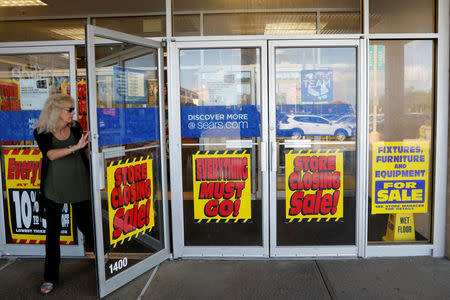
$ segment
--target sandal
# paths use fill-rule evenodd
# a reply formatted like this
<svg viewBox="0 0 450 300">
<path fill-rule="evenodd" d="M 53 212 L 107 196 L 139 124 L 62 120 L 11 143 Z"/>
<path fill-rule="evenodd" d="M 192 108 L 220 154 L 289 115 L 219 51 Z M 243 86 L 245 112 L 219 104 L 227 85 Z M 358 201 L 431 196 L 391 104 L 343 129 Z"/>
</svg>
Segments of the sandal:
<svg viewBox="0 0 450 300">
<path fill-rule="evenodd" d="M 54 286 L 53 283 L 49 282 L 44 282 L 40 287 L 40 293 L 44 295 L 50 294 L 53 290 Z"/>
</svg>

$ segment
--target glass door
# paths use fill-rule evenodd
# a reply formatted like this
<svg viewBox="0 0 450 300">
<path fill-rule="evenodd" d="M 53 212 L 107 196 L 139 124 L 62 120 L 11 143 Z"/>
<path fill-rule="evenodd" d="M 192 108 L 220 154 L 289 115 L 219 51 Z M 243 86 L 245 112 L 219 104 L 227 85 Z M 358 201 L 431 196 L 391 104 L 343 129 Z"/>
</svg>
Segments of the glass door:
<svg viewBox="0 0 450 300">
<path fill-rule="evenodd" d="M 91 160 L 92 186 L 96 240 L 96 250 L 100 298 L 135 278 L 168 258 L 170 254 L 169 248 L 166 171 L 165 124 L 163 65 L 164 53 L 160 43 L 113 31 L 87 25 L 86 33 L 89 124 L 91 143 Z"/>
<path fill-rule="evenodd" d="M 0 253 L 7 255 L 43 255 L 45 251 L 45 239 L 46 219 L 39 215 L 39 204 L 37 200 L 40 192 L 40 170 L 42 155 L 35 141 L 33 134 L 33 125 L 38 119 L 45 102 L 50 95 L 62 93 L 76 95 L 75 68 L 75 52 L 73 46 L 50 46 L 43 43 L 37 47 L 25 47 L 19 43 L 13 48 L 0 48 L 0 120 L 2 125 L 0 131 L 1 186 L 0 205 Z M 72 221 L 72 210 L 70 205 L 65 205 L 61 222 L 61 255 L 66 256 L 84 256 L 83 238 L 81 233 L 77 231 Z"/>
<path fill-rule="evenodd" d="M 358 182 L 358 156 L 360 130 L 357 126 L 359 103 L 360 82 L 358 68 L 360 66 L 359 41 L 277 41 L 269 42 L 269 100 L 270 186 L 270 231 L 271 256 L 356 256 L 358 252 L 358 224 L 362 223 L 360 219 L 360 186 Z"/>
<path fill-rule="evenodd" d="M 266 42 L 213 42 L 214 48 L 208 42 L 182 42 L 172 43 L 171 51 L 173 76 L 170 81 L 174 91 L 174 95 L 169 102 L 169 109 L 173 117 L 170 122 L 171 190 L 174 250 L 174 257 L 200 257 L 204 256 L 221 257 L 260 257 L 269 255 L 268 234 L 267 138 L 266 53 Z"/>
</svg>

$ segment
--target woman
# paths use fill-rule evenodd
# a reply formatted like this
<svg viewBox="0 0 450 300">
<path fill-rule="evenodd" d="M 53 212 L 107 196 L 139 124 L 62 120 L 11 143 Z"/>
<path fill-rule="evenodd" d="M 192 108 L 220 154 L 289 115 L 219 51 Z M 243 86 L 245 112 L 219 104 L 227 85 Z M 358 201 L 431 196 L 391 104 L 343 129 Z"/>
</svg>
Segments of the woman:
<svg viewBox="0 0 450 300">
<path fill-rule="evenodd" d="M 84 235 L 87 243 L 93 248 L 94 243 L 90 197 L 90 182 L 87 150 L 88 134 L 83 134 L 80 124 L 73 120 L 74 112 L 74 101 L 68 94 L 54 94 L 47 99 L 39 119 L 35 125 L 34 135 L 43 156 L 41 174 L 41 195 L 39 203 L 42 212 L 47 219 L 46 237 L 44 282 L 40 288 L 42 294 L 50 294 L 59 278 L 61 217 L 63 205 L 67 203 L 71 203 L 73 218 L 77 226 Z"/>
</svg>

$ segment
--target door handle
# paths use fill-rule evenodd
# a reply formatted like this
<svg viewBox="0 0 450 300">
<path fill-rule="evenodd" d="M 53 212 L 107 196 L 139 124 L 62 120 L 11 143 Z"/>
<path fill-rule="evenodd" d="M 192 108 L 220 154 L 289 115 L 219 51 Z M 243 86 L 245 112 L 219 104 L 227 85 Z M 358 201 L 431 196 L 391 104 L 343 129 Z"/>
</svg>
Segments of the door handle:
<svg viewBox="0 0 450 300">
<path fill-rule="evenodd" d="M 99 190 L 101 190 L 105 188 L 105 178 L 104 163 L 103 154 L 94 152 L 92 154 L 92 159 L 93 157 L 92 163 L 97 164 L 98 168 L 98 174 L 95 175 L 97 176 L 93 176 L 94 178 L 93 183 L 95 188 Z"/>
<path fill-rule="evenodd" d="M 261 141 L 260 144 L 260 154 L 261 170 L 262 172 L 266 172 L 267 170 L 267 159 L 268 161 L 267 152 L 267 142 Z"/>
<path fill-rule="evenodd" d="M 271 170 L 272 172 L 276 172 L 277 170 L 277 149 L 278 151 L 277 143 L 278 142 L 275 141 L 271 142 Z"/>
</svg>

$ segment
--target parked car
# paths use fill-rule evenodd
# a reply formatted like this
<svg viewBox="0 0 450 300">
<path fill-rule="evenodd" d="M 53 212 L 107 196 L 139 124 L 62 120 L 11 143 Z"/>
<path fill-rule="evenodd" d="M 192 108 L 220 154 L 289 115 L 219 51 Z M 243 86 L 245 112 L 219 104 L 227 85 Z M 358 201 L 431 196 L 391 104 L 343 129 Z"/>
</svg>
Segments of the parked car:
<svg viewBox="0 0 450 300">
<path fill-rule="evenodd" d="M 354 115 L 346 115 L 339 117 L 337 120 L 333 121 L 336 124 L 340 124 L 344 127 L 346 127 L 350 129 L 350 134 L 351 136 L 355 136 L 356 132 L 356 116 Z"/>
<path fill-rule="evenodd" d="M 341 123 L 337 123 L 336 121 L 330 121 L 327 119 L 320 116 L 312 115 L 286 115 L 278 124 L 278 133 L 282 136 L 334 136 L 341 141 L 345 139 L 346 137 L 351 135 L 352 130 L 345 122 Z"/>
</svg>

